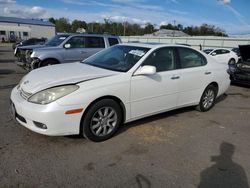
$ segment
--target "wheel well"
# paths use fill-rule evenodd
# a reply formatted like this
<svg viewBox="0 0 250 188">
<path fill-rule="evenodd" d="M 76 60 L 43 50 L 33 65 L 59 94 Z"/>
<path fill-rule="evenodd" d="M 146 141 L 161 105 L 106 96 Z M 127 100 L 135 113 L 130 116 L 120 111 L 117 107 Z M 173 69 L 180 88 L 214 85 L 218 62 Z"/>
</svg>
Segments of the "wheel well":
<svg viewBox="0 0 250 188">
<path fill-rule="evenodd" d="M 216 95 L 217 95 L 219 88 L 218 83 L 214 82 L 213 82 L 208 85 L 211 85 L 216 88 Z"/>
<path fill-rule="evenodd" d="M 122 122 L 124 122 L 126 118 L 126 111 L 125 106 L 121 100 L 117 97 L 113 96 L 111 96 L 107 95 L 109 96 L 104 96 L 96 99 L 90 103 L 86 109 L 85 109 L 81 119 L 80 125 L 81 125 L 84 118 L 90 107 L 97 102 L 104 99 L 111 99 L 115 101 L 120 106 L 122 113 Z M 82 132 L 82 126 L 80 126 L 80 132 Z"/>
<path fill-rule="evenodd" d="M 41 62 L 39 65 L 39 68 L 42 64 L 43 66 L 43 63 L 50 60 L 56 62 L 56 64 L 60 64 L 60 61 L 56 60 L 58 59 L 52 58 L 48 58 L 46 59 L 45 59 L 42 61 Z"/>
<path fill-rule="evenodd" d="M 228 62 L 230 62 L 232 60 L 236 61 L 236 59 L 232 57 L 233 58 L 230 58 Z"/>
</svg>

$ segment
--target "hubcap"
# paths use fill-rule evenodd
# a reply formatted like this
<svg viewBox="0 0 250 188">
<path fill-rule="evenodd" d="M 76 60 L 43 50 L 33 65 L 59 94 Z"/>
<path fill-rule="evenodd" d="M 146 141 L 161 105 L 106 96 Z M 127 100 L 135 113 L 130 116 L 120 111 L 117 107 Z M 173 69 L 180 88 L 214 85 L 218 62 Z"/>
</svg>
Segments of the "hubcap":
<svg viewBox="0 0 250 188">
<path fill-rule="evenodd" d="M 91 124 L 90 127 L 93 134 L 97 136 L 105 136 L 111 133 L 114 129 L 117 124 L 117 114 L 115 110 L 111 107 L 104 107 L 99 109 L 98 109 L 94 114 L 91 120 Z"/>
<path fill-rule="evenodd" d="M 213 90 L 210 89 L 206 91 L 204 97 L 202 101 L 203 107 L 206 109 L 210 108 L 213 104 L 214 100 L 214 97 L 215 95 Z"/>
</svg>

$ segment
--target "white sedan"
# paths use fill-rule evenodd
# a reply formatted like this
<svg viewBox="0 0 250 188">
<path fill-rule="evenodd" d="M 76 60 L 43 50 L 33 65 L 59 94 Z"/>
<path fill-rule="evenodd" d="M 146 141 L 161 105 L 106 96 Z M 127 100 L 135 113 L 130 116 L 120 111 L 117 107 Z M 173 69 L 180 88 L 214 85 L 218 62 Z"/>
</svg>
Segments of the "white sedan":
<svg viewBox="0 0 250 188">
<path fill-rule="evenodd" d="M 180 45 L 136 44 L 127 44 L 117 45 L 102 51 L 80 63 L 64 64 L 50 66 L 37 69 L 28 73 L 12 91 L 11 96 L 11 105 L 12 113 L 18 122 L 29 129 L 38 133 L 49 135 L 64 135 L 81 134 L 93 141 L 103 141 L 113 136 L 121 124 L 142 118 L 148 116 L 187 106 L 196 106 L 199 111 L 207 111 L 212 108 L 215 103 L 215 99 L 222 94 L 228 89 L 230 82 L 226 65 L 217 63 L 210 57 L 203 53 L 192 48 Z"/>
<path fill-rule="evenodd" d="M 234 64 L 238 62 L 239 58 L 237 54 L 233 51 L 227 49 L 221 48 L 217 48 L 219 49 L 207 49 L 203 50 L 206 54 L 210 55 L 220 63 L 230 64 Z"/>
</svg>

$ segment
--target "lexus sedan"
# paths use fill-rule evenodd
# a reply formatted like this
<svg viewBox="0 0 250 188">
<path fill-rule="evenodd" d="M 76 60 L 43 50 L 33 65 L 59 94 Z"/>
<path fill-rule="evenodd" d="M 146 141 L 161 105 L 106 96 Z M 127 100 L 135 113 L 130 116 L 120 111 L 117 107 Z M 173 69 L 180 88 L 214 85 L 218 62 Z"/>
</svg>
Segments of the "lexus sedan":
<svg viewBox="0 0 250 188">
<path fill-rule="evenodd" d="M 203 50 L 205 53 L 211 56 L 217 61 L 220 63 L 231 64 L 236 64 L 238 62 L 239 58 L 237 54 L 236 53 L 236 52 L 228 50 L 229 49 L 219 48 L 217 49 L 207 49 Z"/>
<path fill-rule="evenodd" d="M 200 111 L 204 112 L 209 110 L 214 106 L 216 97 L 220 96 L 228 89 L 230 82 L 229 76 L 227 72 L 227 65 L 218 63 L 204 53 L 183 45 L 144 44 L 136 43 L 129 43 L 127 44 L 120 44 L 101 51 L 80 63 L 53 65 L 34 70 L 27 74 L 11 92 L 11 110 L 14 117 L 19 123 L 31 130 L 40 134 L 57 136 L 62 135 L 82 134 L 87 138 L 93 141 L 103 141 L 113 136 L 121 124 L 139 119 L 148 116 L 187 106 L 195 106 Z"/>
</svg>

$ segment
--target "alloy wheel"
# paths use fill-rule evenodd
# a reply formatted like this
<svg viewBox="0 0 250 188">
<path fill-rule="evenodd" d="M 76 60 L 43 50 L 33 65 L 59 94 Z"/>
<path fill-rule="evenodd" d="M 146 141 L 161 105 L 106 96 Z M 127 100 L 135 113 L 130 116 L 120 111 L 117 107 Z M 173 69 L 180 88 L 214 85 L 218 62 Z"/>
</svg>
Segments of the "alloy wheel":
<svg viewBox="0 0 250 188">
<path fill-rule="evenodd" d="M 91 119 L 90 126 L 91 131 L 95 136 L 102 137 L 106 136 L 112 132 L 116 126 L 118 120 L 116 111 L 111 107 L 102 107 L 95 112 Z"/>
<path fill-rule="evenodd" d="M 203 106 L 205 109 L 209 109 L 213 104 L 214 103 L 215 95 L 214 91 L 211 89 L 207 89 L 209 90 L 205 91 L 205 94 L 202 101 Z"/>
</svg>

